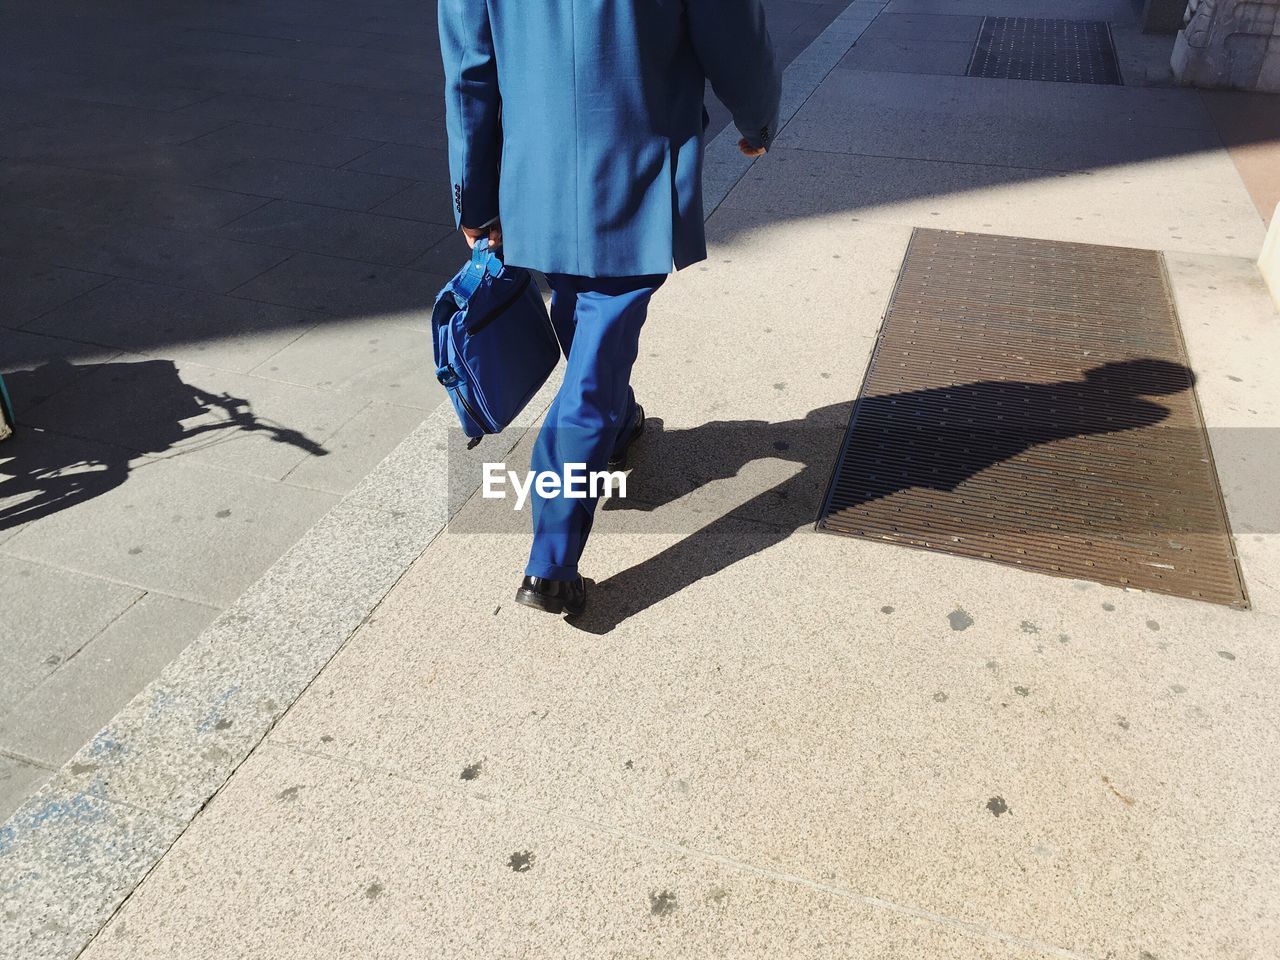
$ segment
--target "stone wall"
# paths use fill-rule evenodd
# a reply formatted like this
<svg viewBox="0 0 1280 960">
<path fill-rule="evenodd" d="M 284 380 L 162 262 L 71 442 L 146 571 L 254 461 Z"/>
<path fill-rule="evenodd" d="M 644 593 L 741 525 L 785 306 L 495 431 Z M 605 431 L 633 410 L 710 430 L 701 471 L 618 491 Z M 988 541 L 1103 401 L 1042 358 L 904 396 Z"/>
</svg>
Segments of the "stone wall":
<svg viewBox="0 0 1280 960">
<path fill-rule="evenodd" d="M 1280 92 L 1280 0 L 1191 0 L 1185 18 L 1185 26 L 1177 36 L 1171 62 L 1174 75 L 1182 84 L 1210 88 L 1225 88 Z"/>
</svg>

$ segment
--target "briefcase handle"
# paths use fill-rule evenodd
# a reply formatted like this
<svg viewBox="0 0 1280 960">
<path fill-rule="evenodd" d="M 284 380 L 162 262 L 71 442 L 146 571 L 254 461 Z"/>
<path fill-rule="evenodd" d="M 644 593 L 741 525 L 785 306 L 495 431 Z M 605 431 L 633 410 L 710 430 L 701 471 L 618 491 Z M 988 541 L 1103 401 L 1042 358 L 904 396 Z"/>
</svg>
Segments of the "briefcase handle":
<svg viewBox="0 0 1280 960">
<path fill-rule="evenodd" d="M 472 256 L 462 277 L 454 282 L 454 297 L 460 309 L 464 308 L 481 284 L 486 275 L 496 277 L 500 275 L 503 269 L 503 264 L 500 254 L 488 245 L 490 240 L 486 237 L 478 240 L 472 250 Z"/>
</svg>

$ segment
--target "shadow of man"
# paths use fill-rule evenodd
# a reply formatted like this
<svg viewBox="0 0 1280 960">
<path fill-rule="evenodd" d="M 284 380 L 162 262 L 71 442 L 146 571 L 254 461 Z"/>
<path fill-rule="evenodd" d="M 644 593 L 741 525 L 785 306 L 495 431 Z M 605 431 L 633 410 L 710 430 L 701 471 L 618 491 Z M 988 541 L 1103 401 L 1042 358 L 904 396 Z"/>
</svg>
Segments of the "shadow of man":
<svg viewBox="0 0 1280 960">
<path fill-rule="evenodd" d="M 183 382 L 173 361 L 160 359 L 123 363 L 94 364 L 82 369 L 61 357 L 33 369 L 7 373 L 4 378 L 18 414 L 18 429 L 0 450 L 0 531 L 30 522 L 95 498 L 121 485 L 129 475 L 132 461 L 145 454 L 156 455 L 203 434 L 266 431 L 275 442 L 287 443 L 318 457 L 329 451 L 296 430 L 257 418 L 249 401 L 226 393 L 212 394 Z M 147 409 L 146 419 L 130 423 L 126 441 L 116 442 L 109 438 L 87 439 L 76 435 L 74 424 L 39 430 L 21 427 L 23 404 L 38 404 L 71 381 L 79 381 L 78 390 L 90 384 L 102 394 L 94 397 L 94 407 L 109 410 L 121 403 L 115 391 L 145 383 L 146 396 L 130 398 L 134 405 L 141 399 Z M 214 418 L 189 426 L 183 422 L 212 414 Z M 91 370 L 92 380 L 83 376 Z"/>
<path fill-rule="evenodd" d="M 1183 365 L 1153 358 L 1103 364 L 1086 372 L 1084 379 L 1054 382 L 986 381 L 861 398 L 854 406 L 854 428 L 848 437 L 848 457 L 870 466 L 850 504 L 854 506 L 914 487 L 950 492 L 981 471 L 1036 447 L 1075 437 L 1118 433 L 1164 422 L 1171 411 L 1143 397 L 1176 394 L 1192 387 L 1195 375 Z M 781 458 L 800 467 L 786 480 L 732 508 L 717 512 L 716 518 L 650 558 L 597 584 L 592 604 L 573 624 L 590 633 L 606 633 L 628 618 L 747 557 L 775 545 L 817 518 L 845 422 L 846 404 L 814 409 L 803 419 L 771 424 L 763 421 L 712 422 L 687 430 L 645 432 L 636 468 L 628 479 L 628 498 L 606 500 L 605 509 L 650 511 L 672 504 L 706 484 L 736 476 L 743 466 L 758 459 Z M 707 514 L 705 505 L 684 517 L 691 524 Z M 797 583 L 779 584 L 792 603 Z"/>
</svg>

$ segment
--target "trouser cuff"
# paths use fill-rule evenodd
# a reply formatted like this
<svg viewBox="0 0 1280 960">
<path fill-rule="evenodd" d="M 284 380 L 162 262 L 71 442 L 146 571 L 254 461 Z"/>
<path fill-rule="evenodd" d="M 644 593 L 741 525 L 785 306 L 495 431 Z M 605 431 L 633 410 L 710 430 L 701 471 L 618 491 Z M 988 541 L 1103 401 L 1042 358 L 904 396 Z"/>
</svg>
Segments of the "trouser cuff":
<svg viewBox="0 0 1280 960">
<path fill-rule="evenodd" d="M 578 576 L 577 566 L 568 566 L 538 562 L 531 560 L 525 570 L 525 574 L 529 576 L 535 576 L 547 579 L 566 581 L 576 580 Z"/>
</svg>

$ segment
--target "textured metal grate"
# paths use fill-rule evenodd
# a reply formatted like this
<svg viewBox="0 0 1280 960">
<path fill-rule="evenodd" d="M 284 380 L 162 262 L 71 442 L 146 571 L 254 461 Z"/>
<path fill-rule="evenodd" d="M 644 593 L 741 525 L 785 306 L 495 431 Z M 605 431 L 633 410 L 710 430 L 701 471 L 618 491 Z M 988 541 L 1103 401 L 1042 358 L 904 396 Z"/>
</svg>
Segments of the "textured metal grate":
<svg viewBox="0 0 1280 960">
<path fill-rule="evenodd" d="M 967 74 L 974 77 L 1104 84 L 1118 84 L 1122 82 L 1109 25 L 1104 21 L 1087 21 L 990 16 L 984 18 Z"/>
<path fill-rule="evenodd" d="M 1145 589 L 1243 607 L 1246 597 L 1161 258 L 1155 251 L 927 230 L 915 230 L 819 518 L 818 529 L 1012 564 L 1049 573 Z"/>
</svg>

